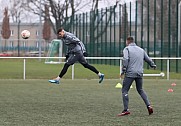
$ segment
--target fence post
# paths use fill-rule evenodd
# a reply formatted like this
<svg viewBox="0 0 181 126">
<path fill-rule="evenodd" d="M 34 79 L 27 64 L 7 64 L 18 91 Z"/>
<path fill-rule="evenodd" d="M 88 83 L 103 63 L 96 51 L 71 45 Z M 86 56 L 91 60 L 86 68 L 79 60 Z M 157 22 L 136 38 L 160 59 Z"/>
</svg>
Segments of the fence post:
<svg viewBox="0 0 181 126">
<path fill-rule="evenodd" d="M 104 48 L 103 41 L 103 35 L 101 35 L 101 42 L 100 47 L 101 45 L 100 49 L 101 47 L 101 53 L 100 53 L 102 57 L 103 53 L 105 56 L 105 53 L 103 52 Z M 101 21 L 101 33 L 103 33 L 103 21 Z M 101 15 L 103 15 L 103 9 L 101 9 Z M 101 59 L 101 65 L 103 63 Z M 105 33 L 104 32 L 104 34 L 105 34 Z M 104 43 L 105 43 L 105 42 L 104 41 Z"/>
<path fill-rule="evenodd" d="M 86 50 L 88 48 L 87 45 L 88 41 L 88 37 L 90 34 L 88 31 L 88 23 L 87 25 L 88 19 L 88 12 L 86 12 L 85 17 L 86 22 L 85 20 L 86 24 L 85 22 L 85 27 L 86 35 L 85 40 Z M 89 42 L 90 43 L 90 39 Z M 91 44 L 89 44 L 89 45 L 90 45 Z"/>
<path fill-rule="evenodd" d="M 135 42 L 137 42 L 137 27 L 138 23 L 137 25 L 138 19 L 138 2 L 136 0 L 136 4 L 135 7 L 136 5 L 135 9 L 136 7 L 135 12 L 136 10 L 135 15 Z"/>
<path fill-rule="evenodd" d="M 156 27 L 157 23 L 157 12 L 156 14 L 157 10 L 157 6 L 156 8 L 157 3 L 156 0 L 154 0 L 154 57 L 156 57 L 156 51 L 157 47 L 156 49 L 157 45 L 156 43 L 157 39 L 157 25 Z M 156 63 L 156 62 L 155 61 L 155 63 Z"/>
<path fill-rule="evenodd" d="M 176 45 L 177 49 L 177 53 L 176 56 L 179 57 L 180 57 L 180 38 L 181 30 L 180 32 L 181 28 L 179 27 L 181 27 L 180 22 L 181 24 L 181 18 L 180 13 L 181 15 L 181 0 L 178 4 L 178 0 L 177 1 L 177 47 Z M 179 64 L 179 62 L 180 61 L 176 60 L 176 71 L 178 74 L 179 70 L 179 66 L 178 68 Z"/>
<path fill-rule="evenodd" d="M 129 10 L 130 15 L 129 19 L 130 21 L 129 26 L 130 24 L 129 31 L 130 36 L 132 36 L 131 32 L 132 30 L 131 26 L 132 28 L 132 21 L 131 23 L 132 18 L 131 20 L 132 15 L 131 8 L 131 1 L 129 7 L 130 5 L 130 12 Z M 136 16 L 135 15 L 135 17 L 136 17 Z"/>
<path fill-rule="evenodd" d="M 168 4 L 169 2 L 168 11 L 168 57 L 172 56 L 171 55 L 171 0 L 169 0 Z"/>
<path fill-rule="evenodd" d="M 119 50 L 123 49 L 122 48 L 121 39 L 122 41 L 122 30 L 121 32 L 122 28 L 122 23 L 121 25 L 122 19 L 121 20 L 122 16 L 122 5 L 119 5 Z"/>
<path fill-rule="evenodd" d="M 83 18 L 82 31 L 83 31 L 82 34 L 82 40 L 85 44 L 85 34 L 86 36 L 85 29 L 85 13 L 83 13 Z M 87 31 L 86 30 L 86 32 L 87 32 Z"/>
<path fill-rule="evenodd" d="M 81 22 L 83 18 L 82 15 L 84 14 L 79 14 L 77 20 L 78 20 L 77 23 L 77 27 L 78 33 L 77 31 L 77 36 L 79 36 L 79 37 L 83 42 L 82 38 L 82 36 L 81 32 L 82 34 L 81 24 L 82 26 Z"/>
<path fill-rule="evenodd" d="M 105 56 L 108 56 L 106 49 L 107 51 L 107 38 L 108 32 L 107 34 L 108 30 L 108 29 L 106 25 L 108 25 L 106 21 L 108 20 L 108 13 L 107 15 L 108 11 L 107 6 L 105 12 L 106 16 L 105 14 L 105 20 L 106 20 L 104 25 L 106 26 L 105 37 Z M 107 60 L 105 60 L 105 64 L 107 64 Z"/>
<path fill-rule="evenodd" d="M 114 35 L 114 40 L 113 38 L 114 46 L 114 56 L 116 56 L 116 11 L 115 10 L 116 8 L 114 6 L 114 16 L 113 14 L 114 20 L 114 33 L 113 31 Z M 116 65 L 115 59 L 114 61 L 114 65 Z"/>
<path fill-rule="evenodd" d="M 127 36 L 129 31 L 127 30 L 129 30 L 128 27 L 127 17 L 128 19 L 127 11 L 127 7 L 126 3 L 122 6 L 124 7 L 123 10 L 124 8 L 123 12 L 124 10 L 124 15 L 122 16 L 125 16 L 124 19 L 123 23 L 124 21 L 124 41 L 126 41 Z M 124 43 L 124 46 L 126 46 L 126 43 Z"/>
<path fill-rule="evenodd" d="M 111 55 L 112 53 L 112 34 L 111 36 L 112 30 L 112 12 L 113 8 L 112 7 L 108 8 L 110 9 L 110 16 L 111 14 L 110 19 L 110 29 L 109 27 L 110 32 L 110 36 L 109 41 L 110 39 L 109 46 L 109 56 L 113 56 Z M 112 65 L 111 60 L 110 61 L 110 65 Z"/>
<path fill-rule="evenodd" d="M 122 72 L 122 59 L 120 59 L 120 76 Z M 120 78 L 121 80 L 121 75 Z"/>
<path fill-rule="evenodd" d="M 26 72 L 25 74 L 26 70 L 26 59 L 24 57 L 24 61 L 23 70 L 23 78 L 25 81 L 26 77 Z"/>
<path fill-rule="evenodd" d="M 181 20 L 181 15 L 180 17 L 181 11 L 181 2 L 180 0 L 178 7 L 178 41 L 177 48 L 178 48 L 177 52 L 178 50 L 177 54 L 179 58 L 180 54 L 179 52 L 181 51 L 179 50 L 180 44 L 181 39 L 180 41 L 180 39 L 181 35 L 180 37 L 181 31 L 181 24 L 180 26 Z"/>
<path fill-rule="evenodd" d="M 170 62 L 168 58 L 167 60 L 167 80 L 169 80 L 169 70 L 170 72 L 169 68 L 170 64 L 168 63 Z"/>
<path fill-rule="evenodd" d="M 163 57 L 163 23 L 161 23 L 161 57 Z M 163 0 L 161 0 L 161 22 L 163 22 Z M 163 60 L 161 58 L 161 71 L 163 71 Z"/>
<path fill-rule="evenodd" d="M 144 17 L 143 11 L 144 7 L 143 9 L 144 4 L 143 6 L 143 0 L 142 0 L 141 5 L 141 47 L 144 48 L 143 45 L 143 24 L 144 18 L 143 15 Z"/>
<path fill-rule="evenodd" d="M 147 7 L 147 51 L 148 55 L 150 51 L 150 20 L 149 22 L 150 16 L 150 0 L 148 0 Z M 149 66 L 147 63 L 147 68 L 148 70 Z"/>
</svg>

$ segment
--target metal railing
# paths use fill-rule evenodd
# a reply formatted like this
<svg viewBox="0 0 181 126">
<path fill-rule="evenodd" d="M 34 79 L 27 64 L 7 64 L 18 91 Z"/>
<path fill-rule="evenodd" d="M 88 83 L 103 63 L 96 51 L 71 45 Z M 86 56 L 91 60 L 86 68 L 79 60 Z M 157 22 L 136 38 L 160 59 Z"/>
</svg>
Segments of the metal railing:
<svg viewBox="0 0 181 126">
<path fill-rule="evenodd" d="M 54 59 L 65 59 L 65 57 L 0 57 L 0 59 L 23 59 L 23 78 L 25 81 L 26 77 L 26 59 L 45 59 L 49 58 Z M 167 62 L 166 77 L 168 81 L 170 78 L 170 60 L 181 60 L 181 57 L 177 58 L 179 57 L 155 57 L 157 58 L 153 58 L 151 59 L 158 60 L 166 60 Z M 122 65 L 122 57 L 86 57 L 86 59 L 99 60 L 119 60 L 120 62 L 119 67 L 120 65 L 120 75 L 122 71 L 121 67 Z M 155 74 L 145 74 L 142 76 L 158 76 L 162 77 L 166 75 L 162 72 L 161 73 Z M 74 79 L 74 65 L 72 65 L 72 79 Z"/>
</svg>

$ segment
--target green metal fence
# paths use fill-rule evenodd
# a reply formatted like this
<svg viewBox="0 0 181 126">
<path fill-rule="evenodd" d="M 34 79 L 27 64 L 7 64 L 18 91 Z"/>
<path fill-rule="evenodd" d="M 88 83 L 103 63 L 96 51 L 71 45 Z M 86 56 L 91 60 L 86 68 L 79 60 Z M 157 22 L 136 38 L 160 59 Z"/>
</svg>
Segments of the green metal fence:
<svg viewBox="0 0 181 126">
<path fill-rule="evenodd" d="M 132 36 L 135 38 L 135 42 L 141 47 L 144 48 L 151 57 L 181 57 L 180 33 L 180 5 L 179 7 L 180 0 L 137 0 L 136 2 L 132 2 L 123 4 L 117 4 L 113 6 L 102 9 L 92 11 L 79 14 L 69 17 L 63 27 L 67 30 L 75 34 L 85 43 L 89 56 L 121 56 L 123 48 L 125 47 L 125 43 L 127 36 Z M 177 59 L 172 65 L 171 71 L 177 72 L 181 72 L 180 64 Z M 164 61 L 160 59 L 157 63 L 160 69 L 164 71 Z M 118 63 L 113 62 L 114 65 Z M 112 64 L 112 62 L 109 63 Z"/>
</svg>

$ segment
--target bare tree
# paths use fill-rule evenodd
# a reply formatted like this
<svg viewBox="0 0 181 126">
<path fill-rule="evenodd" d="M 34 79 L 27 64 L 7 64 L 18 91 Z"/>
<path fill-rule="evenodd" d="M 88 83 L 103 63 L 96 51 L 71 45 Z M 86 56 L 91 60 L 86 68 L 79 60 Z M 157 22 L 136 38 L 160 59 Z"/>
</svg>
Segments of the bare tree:
<svg viewBox="0 0 181 126">
<path fill-rule="evenodd" d="M 121 31 L 120 34 L 121 32 L 120 38 L 124 40 L 126 40 L 126 39 L 129 34 L 128 18 L 127 6 L 126 3 L 121 6 L 122 13 L 119 14 L 121 14 L 120 17 L 121 19 L 122 17 L 121 22 Z"/>
<path fill-rule="evenodd" d="M 11 19 L 11 21 L 15 23 L 19 22 L 20 19 L 22 23 L 23 22 L 29 22 L 34 21 L 32 22 L 36 21 L 32 18 L 35 18 L 35 15 L 32 13 L 26 10 L 24 9 L 26 8 L 24 8 L 28 1 L 24 0 L 23 1 L 21 0 L 10 0 L 9 6 L 9 10 Z"/>
<path fill-rule="evenodd" d="M 105 11 L 100 14 L 99 13 L 98 8 L 99 0 L 93 0 L 92 9 L 90 10 L 92 10 L 90 14 L 90 25 L 91 23 L 90 30 L 90 41 L 94 41 L 99 39 L 98 38 L 102 36 L 107 30 L 108 26 L 110 22 L 111 21 L 112 21 L 115 15 L 114 15 L 116 7 L 118 6 L 118 1 L 116 2 L 114 6 L 113 6 L 108 9 L 106 7 Z M 103 30 L 99 31 L 98 30 L 97 28 L 102 26 L 101 25 L 102 22 L 105 22 L 105 27 L 104 25 Z M 95 25 L 96 24 L 98 25 Z"/>
<path fill-rule="evenodd" d="M 45 5 L 45 14 L 43 28 L 43 38 L 44 38 L 46 42 L 48 42 L 51 36 L 51 27 L 49 21 L 50 16 L 49 15 L 49 10 L 48 5 Z"/>
<path fill-rule="evenodd" d="M 81 8 L 80 5 L 80 4 L 82 0 L 56 0 L 58 1 L 52 0 L 41 0 L 42 3 L 41 4 L 43 5 L 47 4 L 49 8 L 49 10 L 50 18 L 48 19 L 53 29 L 54 33 L 56 33 L 57 29 L 61 27 L 66 25 L 67 31 L 70 27 L 70 23 L 73 21 L 68 21 L 69 17 L 73 15 Z M 40 0 L 39 1 L 35 0 L 28 0 L 28 1 L 25 5 L 24 3 L 24 8 L 30 12 L 34 13 L 35 14 L 39 15 L 40 9 L 41 9 L 42 14 L 41 14 L 44 18 L 46 11 L 45 13 L 45 9 L 41 8 L 40 5 Z M 85 5 L 81 5 L 82 7 Z M 86 2 L 85 4 L 87 4 Z M 78 6 L 80 7 L 77 7 Z"/>
<path fill-rule="evenodd" d="M 22 12 L 22 8 L 19 0 L 15 1 L 16 0 L 12 1 L 11 0 L 11 5 L 10 12 L 12 20 L 12 21 L 17 23 L 20 19 L 20 13 Z"/>
<path fill-rule="evenodd" d="M 92 6 L 92 10 L 94 10 L 98 9 L 99 0 L 93 0 Z"/>
<path fill-rule="evenodd" d="M 8 9 L 9 8 L 5 7 L 4 12 L 4 16 L 2 24 L 2 36 L 5 40 L 5 48 L 6 46 L 6 40 L 9 39 L 11 33 L 10 29 L 9 20 Z"/>
</svg>

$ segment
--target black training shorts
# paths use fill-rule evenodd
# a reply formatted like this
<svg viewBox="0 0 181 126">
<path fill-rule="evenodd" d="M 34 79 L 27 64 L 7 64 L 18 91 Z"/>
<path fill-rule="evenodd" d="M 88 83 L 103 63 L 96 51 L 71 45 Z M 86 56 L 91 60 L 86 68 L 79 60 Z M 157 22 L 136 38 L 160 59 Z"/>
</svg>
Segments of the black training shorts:
<svg viewBox="0 0 181 126">
<path fill-rule="evenodd" d="M 80 51 L 72 54 L 68 54 L 70 55 L 69 58 L 68 58 L 66 63 L 69 65 L 73 65 L 74 63 L 78 61 L 79 63 L 83 64 L 87 64 L 87 62 L 82 52 L 83 51 Z"/>
</svg>

